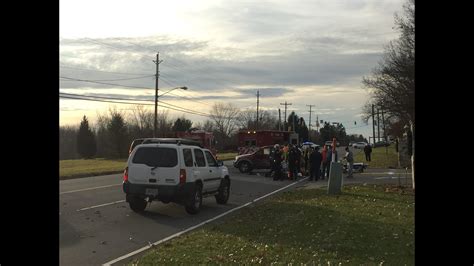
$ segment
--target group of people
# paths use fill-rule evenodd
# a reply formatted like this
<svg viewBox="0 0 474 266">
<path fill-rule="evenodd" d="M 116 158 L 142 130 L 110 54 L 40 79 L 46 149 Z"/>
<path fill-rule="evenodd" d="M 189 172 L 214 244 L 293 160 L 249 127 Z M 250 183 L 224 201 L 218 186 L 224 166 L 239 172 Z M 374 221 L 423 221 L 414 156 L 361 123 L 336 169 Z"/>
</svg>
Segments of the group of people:
<svg viewBox="0 0 474 266">
<path fill-rule="evenodd" d="M 309 181 L 329 178 L 330 164 L 332 160 L 333 154 L 332 146 L 324 145 L 322 152 L 319 152 L 319 146 L 312 148 L 308 148 L 301 152 L 296 145 L 285 145 L 281 147 L 279 144 L 275 144 L 270 156 L 272 167 L 270 174 L 273 174 L 273 180 L 282 180 L 289 179 L 296 180 L 299 175 L 309 176 Z M 354 160 L 352 151 L 346 146 L 346 153 L 344 157 L 348 164 L 348 178 L 352 178 L 353 174 L 352 170 Z M 335 161 L 338 161 L 338 155 L 337 150 L 334 150 Z M 303 160 L 304 164 L 300 164 Z"/>
<path fill-rule="evenodd" d="M 292 179 L 296 180 L 298 176 L 301 172 L 301 160 L 302 156 L 301 152 L 296 145 L 285 145 L 281 147 L 279 144 L 275 144 L 270 156 L 272 166 L 271 173 L 273 173 L 273 180 L 279 180 Z"/>
</svg>

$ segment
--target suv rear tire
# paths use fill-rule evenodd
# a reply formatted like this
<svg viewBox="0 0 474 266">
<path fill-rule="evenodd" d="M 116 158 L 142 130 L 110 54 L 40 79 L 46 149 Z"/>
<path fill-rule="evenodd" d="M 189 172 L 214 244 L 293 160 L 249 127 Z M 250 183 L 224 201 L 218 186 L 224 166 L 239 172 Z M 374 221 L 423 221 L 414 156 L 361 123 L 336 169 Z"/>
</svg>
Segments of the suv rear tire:
<svg viewBox="0 0 474 266">
<path fill-rule="evenodd" d="M 244 161 L 239 164 L 239 171 L 242 173 L 246 173 L 251 171 L 251 167 L 249 162 L 245 161 Z"/>
<path fill-rule="evenodd" d="M 196 214 L 200 211 L 202 204 L 202 188 L 200 185 L 196 185 L 194 190 L 188 203 L 185 207 L 187 213 L 188 212 L 190 214 Z"/>
<path fill-rule="evenodd" d="M 230 187 L 229 180 L 225 179 L 222 182 L 221 186 L 220 186 L 218 194 L 215 197 L 217 203 L 220 204 L 226 204 L 229 198 Z"/>
<path fill-rule="evenodd" d="M 138 197 L 131 197 L 129 201 L 130 208 L 135 212 L 139 213 L 144 211 L 147 205 L 147 201 Z"/>
</svg>

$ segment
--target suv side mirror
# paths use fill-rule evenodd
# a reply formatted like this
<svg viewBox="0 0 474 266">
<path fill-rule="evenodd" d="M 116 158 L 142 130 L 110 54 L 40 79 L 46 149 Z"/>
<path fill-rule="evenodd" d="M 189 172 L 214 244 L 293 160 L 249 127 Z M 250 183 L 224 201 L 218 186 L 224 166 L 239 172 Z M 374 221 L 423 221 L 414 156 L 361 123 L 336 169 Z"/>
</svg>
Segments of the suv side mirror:
<svg viewBox="0 0 474 266">
<path fill-rule="evenodd" d="M 219 160 L 217 162 L 218 167 L 219 166 L 223 166 L 224 165 L 223 161 Z"/>
</svg>

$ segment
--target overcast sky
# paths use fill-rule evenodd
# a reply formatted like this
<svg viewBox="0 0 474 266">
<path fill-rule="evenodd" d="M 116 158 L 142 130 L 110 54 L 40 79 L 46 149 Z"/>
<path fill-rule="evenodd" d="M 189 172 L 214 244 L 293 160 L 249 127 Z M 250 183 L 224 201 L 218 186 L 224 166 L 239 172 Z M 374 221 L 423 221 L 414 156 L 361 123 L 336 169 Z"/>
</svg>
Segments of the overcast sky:
<svg viewBox="0 0 474 266">
<path fill-rule="evenodd" d="M 174 1 L 114 0 L 60 0 L 60 92 L 81 95 L 93 95 L 102 97 L 136 99 L 143 103 L 149 100 L 147 108 L 154 110 L 153 104 L 155 83 L 154 78 L 156 53 L 160 52 L 160 94 L 179 86 L 188 86 L 188 91 L 176 90 L 162 97 L 163 104 L 158 107 L 160 111 L 169 110 L 169 115 L 173 118 L 183 115 L 195 122 L 204 121 L 207 117 L 166 109 L 166 105 L 183 107 L 193 112 L 209 114 L 211 106 L 217 102 L 231 102 L 243 110 L 256 107 L 256 90 L 260 91 L 260 108 L 277 113 L 283 102 L 293 103 L 288 108 L 288 113 L 294 111 L 309 123 L 309 104 L 313 105 L 312 122 L 314 128 L 317 114 L 320 120 L 344 123 L 348 133 L 371 135 L 371 123 L 364 125 L 360 118 L 361 108 L 368 98 L 368 91 L 361 86 L 362 77 L 368 75 L 381 59 L 384 47 L 391 40 L 397 38 L 398 34 L 393 28 L 395 12 L 401 12 L 404 1 L 394 0 L 382 0 L 364 1 L 355 0 L 301 1 Z M 82 116 L 87 115 L 93 124 L 98 113 L 105 113 L 111 105 L 119 109 L 130 110 L 134 105 L 65 99 L 60 98 L 60 125 L 79 124 Z M 134 87 L 130 88 L 110 84 Z"/>
</svg>

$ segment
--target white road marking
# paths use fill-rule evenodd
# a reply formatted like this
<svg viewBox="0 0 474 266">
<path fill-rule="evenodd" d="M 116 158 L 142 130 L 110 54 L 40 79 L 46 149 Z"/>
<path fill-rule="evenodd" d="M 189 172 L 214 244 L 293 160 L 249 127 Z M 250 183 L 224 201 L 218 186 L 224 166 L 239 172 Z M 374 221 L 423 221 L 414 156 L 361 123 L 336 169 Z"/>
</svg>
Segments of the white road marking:
<svg viewBox="0 0 474 266">
<path fill-rule="evenodd" d="M 107 266 L 115 263 L 144 251 L 154 246 L 162 243 L 179 236 L 185 233 L 195 229 L 215 220 L 220 218 L 228 214 L 245 207 L 262 199 L 280 191 L 306 180 L 307 177 L 299 181 L 294 182 L 284 187 L 258 198 L 251 201 L 245 204 L 234 208 L 217 216 L 205 221 L 201 223 L 174 234 L 170 236 L 153 243 L 152 245 L 148 245 L 144 247 L 122 256 L 116 259 L 110 261 L 103 264 Z"/>
<path fill-rule="evenodd" d="M 112 203 L 107 203 L 99 205 L 88 207 L 87 207 L 80 209 L 79 209 L 75 211 L 80 211 L 96 208 L 104 206 L 111 205 L 123 202 L 125 202 L 125 200 L 119 200 L 121 201 L 110 202 Z"/>
<path fill-rule="evenodd" d="M 113 185 L 100 186 L 98 187 L 88 188 L 76 190 L 61 192 L 60 191 L 60 195 L 62 194 L 66 194 L 71 193 L 83 191 L 91 190 L 103 188 L 116 186 L 120 186 L 123 184 L 115 184 Z"/>
<path fill-rule="evenodd" d="M 354 173 L 364 175 L 376 175 L 374 174 L 380 175 L 384 175 L 388 174 L 393 175 L 398 174 L 403 175 L 407 173 L 403 172 L 371 172 L 357 173 L 355 170 Z M 410 172 L 407 174 L 411 174 Z"/>
</svg>

